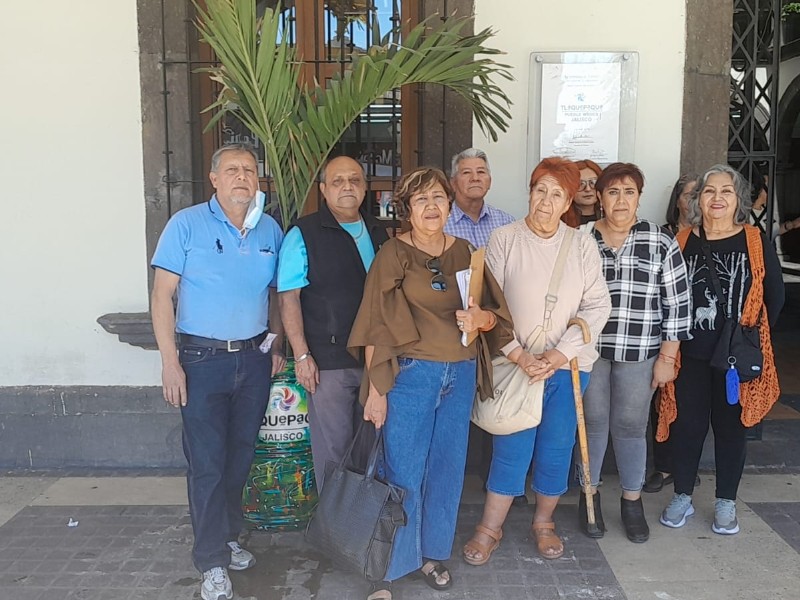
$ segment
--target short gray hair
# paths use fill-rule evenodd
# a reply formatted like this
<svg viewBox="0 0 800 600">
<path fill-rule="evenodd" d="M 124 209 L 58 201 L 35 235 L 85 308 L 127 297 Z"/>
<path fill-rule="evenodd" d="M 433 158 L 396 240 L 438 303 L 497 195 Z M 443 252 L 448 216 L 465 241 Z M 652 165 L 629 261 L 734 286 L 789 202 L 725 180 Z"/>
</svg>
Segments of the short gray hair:
<svg viewBox="0 0 800 600">
<path fill-rule="evenodd" d="M 726 174 L 731 177 L 737 199 L 737 206 L 734 216 L 734 223 L 740 225 L 747 222 L 752 209 L 753 202 L 750 193 L 751 185 L 741 173 L 729 165 L 719 164 L 713 166 L 699 177 L 695 188 L 687 203 L 688 207 L 687 217 L 691 225 L 702 225 L 702 214 L 699 203 L 700 195 L 710 176 L 716 174 Z"/>
<path fill-rule="evenodd" d="M 258 155 L 254 147 L 248 143 L 228 143 L 216 150 L 211 157 L 211 162 L 210 171 L 215 173 L 219 167 L 222 155 L 226 152 L 245 152 L 251 155 L 258 165 L 259 159 Z"/>
<path fill-rule="evenodd" d="M 451 164 L 450 177 L 452 178 L 457 175 L 459 164 L 462 160 L 476 158 L 481 159 L 485 162 L 487 171 L 491 176 L 491 169 L 487 155 L 483 150 L 476 148 L 469 148 L 460 152 L 452 157 Z"/>
</svg>

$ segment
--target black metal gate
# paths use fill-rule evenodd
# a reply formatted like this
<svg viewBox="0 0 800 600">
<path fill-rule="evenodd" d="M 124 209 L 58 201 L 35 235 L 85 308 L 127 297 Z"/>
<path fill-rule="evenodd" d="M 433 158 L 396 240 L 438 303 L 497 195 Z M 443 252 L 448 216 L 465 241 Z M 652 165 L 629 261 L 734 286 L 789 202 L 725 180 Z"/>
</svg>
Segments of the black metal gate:
<svg viewBox="0 0 800 600">
<path fill-rule="evenodd" d="M 772 227 L 775 211 L 775 184 L 777 149 L 778 97 L 778 79 L 780 60 L 779 26 L 780 20 L 781 0 L 734 0 L 732 47 L 728 161 L 750 181 L 756 193 L 761 189 L 766 188 L 766 204 L 764 209 L 753 211 L 753 220 L 773 241 L 778 232 Z"/>
</svg>

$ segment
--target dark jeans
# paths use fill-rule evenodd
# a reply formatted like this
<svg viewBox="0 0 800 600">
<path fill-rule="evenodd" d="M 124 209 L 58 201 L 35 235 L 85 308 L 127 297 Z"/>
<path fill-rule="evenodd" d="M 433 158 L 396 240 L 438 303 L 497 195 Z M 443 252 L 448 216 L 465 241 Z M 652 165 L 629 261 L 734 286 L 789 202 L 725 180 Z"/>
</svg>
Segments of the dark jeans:
<svg viewBox="0 0 800 600">
<path fill-rule="evenodd" d="M 746 430 L 741 421 L 741 405 L 728 405 L 726 399 L 725 374 L 710 367 L 709 362 L 690 357 L 684 357 L 676 383 L 677 420 L 671 424 L 670 436 L 673 461 L 674 493 L 692 495 L 704 441 L 711 423 L 714 434 L 716 471 L 716 497 L 735 501 L 744 466 L 746 453 Z"/>
<path fill-rule="evenodd" d="M 262 353 L 257 349 L 230 353 L 184 345 L 179 351 L 180 360 L 186 375 L 188 400 L 182 411 L 184 452 L 188 462 L 187 477 L 189 506 L 195 540 L 192 555 L 194 565 L 201 572 L 217 567 L 227 567 L 230 561 L 230 550 L 225 543 L 237 540 L 243 524 L 242 509 L 242 491 L 253 459 L 255 442 L 269 399 L 271 365 L 271 355 Z"/>
</svg>

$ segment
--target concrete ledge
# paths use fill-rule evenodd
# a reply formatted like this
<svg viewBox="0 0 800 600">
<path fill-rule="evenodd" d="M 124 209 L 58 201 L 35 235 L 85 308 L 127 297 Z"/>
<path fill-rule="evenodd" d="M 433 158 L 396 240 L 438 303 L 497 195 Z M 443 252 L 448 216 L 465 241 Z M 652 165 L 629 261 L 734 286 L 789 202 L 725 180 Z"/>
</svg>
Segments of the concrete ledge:
<svg viewBox="0 0 800 600">
<path fill-rule="evenodd" d="M 160 387 L 97 386 L 26 386 L 22 387 L 0 387 L 0 468 L 17 468 L 36 469 L 74 467 L 139 468 L 148 467 L 183 467 L 185 463 L 181 447 L 181 425 L 179 412 L 167 407 L 163 401 Z"/>
<path fill-rule="evenodd" d="M 147 350 L 156 350 L 157 346 L 150 313 L 110 313 L 98 317 L 97 321 L 107 332 L 118 336 L 121 342 L 140 347 Z"/>
</svg>

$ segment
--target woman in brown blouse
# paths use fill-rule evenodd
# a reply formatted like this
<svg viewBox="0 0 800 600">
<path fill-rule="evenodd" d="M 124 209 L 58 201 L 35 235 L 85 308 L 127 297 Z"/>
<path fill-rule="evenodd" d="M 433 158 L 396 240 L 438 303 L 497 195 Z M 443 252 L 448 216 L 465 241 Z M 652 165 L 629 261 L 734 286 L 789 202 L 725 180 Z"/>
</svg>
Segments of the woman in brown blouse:
<svg viewBox="0 0 800 600">
<path fill-rule="evenodd" d="M 512 339 L 510 317 L 500 289 L 487 269 L 481 298 L 470 298 L 469 308 L 464 311 L 455 273 L 469 268 L 471 249 L 467 241 L 443 233 L 450 210 L 451 187 L 445 175 L 436 168 L 419 168 L 405 175 L 398 184 L 394 200 L 399 214 L 408 218 L 410 230 L 385 243 L 376 256 L 366 280 L 364 297 L 348 343 L 353 352 L 364 348 L 369 386 L 363 417 L 384 430 L 385 466 L 388 480 L 406 490 L 404 505 L 409 523 L 398 530 L 384 583 L 375 584 L 368 600 L 391 599 L 391 581 L 418 570 L 430 587 L 440 590 L 449 588 L 453 582 L 443 561 L 450 557 L 463 481 L 471 406 L 475 393 L 477 366 L 488 346 L 498 348 Z M 462 333 L 477 331 L 487 333 L 466 347 L 461 344 Z"/>
</svg>

